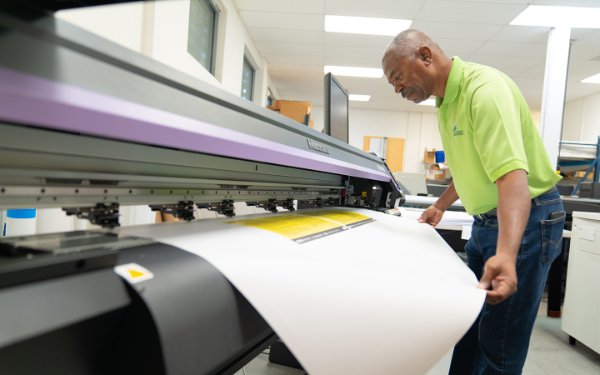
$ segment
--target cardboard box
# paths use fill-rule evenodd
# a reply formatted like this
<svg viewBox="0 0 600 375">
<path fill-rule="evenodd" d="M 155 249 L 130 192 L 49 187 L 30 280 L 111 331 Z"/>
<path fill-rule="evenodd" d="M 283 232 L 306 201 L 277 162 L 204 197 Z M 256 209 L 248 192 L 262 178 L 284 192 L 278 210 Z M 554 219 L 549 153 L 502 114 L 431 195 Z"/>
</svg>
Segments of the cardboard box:
<svg viewBox="0 0 600 375">
<path fill-rule="evenodd" d="M 292 119 L 300 123 L 307 125 L 312 125 L 312 119 L 310 118 L 311 108 L 311 102 L 305 101 L 275 100 L 272 106 L 267 108 L 278 111 L 283 115 Z"/>
<path fill-rule="evenodd" d="M 435 163 L 435 149 L 430 149 L 426 148 L 424 153 L 423 162 L 426 164 L 431 164 Z"/>
<path fill-rule="evenodd" d="M 273 100 L 272 103 L 272 105 L 268 107 L 270 109 L 275 111 L 279 111 L 280 109 L 280 104 L 279 106 L 280 101 L 278 100 Z"/>
<path fill-rule="evenodd" d="M 426 179 L 431 180 L 445 181 L 451 178 L 451 173 L 447 166 L 443 164 L 434 163 L 429 166 L 426 170 Z"/>
</svg>

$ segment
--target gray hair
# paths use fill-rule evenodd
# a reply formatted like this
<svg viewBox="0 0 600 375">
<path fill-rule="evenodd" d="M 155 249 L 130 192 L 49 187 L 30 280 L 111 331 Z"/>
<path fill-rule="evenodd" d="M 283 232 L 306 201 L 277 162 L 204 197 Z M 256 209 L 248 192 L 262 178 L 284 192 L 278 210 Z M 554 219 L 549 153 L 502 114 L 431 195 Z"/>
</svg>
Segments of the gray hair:
<svg viewBox="0 0 600 375">
<path fill-rule="evenodd" d="M 434 42 L 424 33 L 416 29 L 408 29 L 397 34 L 384 50 L 383 59 L 390 53 L 394 53 L 395 57 L 399 58 L 406 57 L 414 57 L 418 48 L 425 45 L 431 48 L 440 49 L 438 45 Z"/>
</svg>

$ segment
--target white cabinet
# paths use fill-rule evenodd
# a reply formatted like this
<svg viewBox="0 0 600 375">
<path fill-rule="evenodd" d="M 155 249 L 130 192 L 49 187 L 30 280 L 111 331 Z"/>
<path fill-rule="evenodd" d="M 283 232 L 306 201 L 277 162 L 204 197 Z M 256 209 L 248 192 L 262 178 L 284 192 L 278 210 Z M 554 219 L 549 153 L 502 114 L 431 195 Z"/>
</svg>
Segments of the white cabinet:
<svg viewBox="0 0 600 375">
<path fill-rule="evenodd" d="M 573 220 L 566 286 L 565 298 L 562 317 L 562 329 L 573 338 L 581 342 L 600 354 L 600 213 L 578 212 L 573 212 Z"/>
</svg>

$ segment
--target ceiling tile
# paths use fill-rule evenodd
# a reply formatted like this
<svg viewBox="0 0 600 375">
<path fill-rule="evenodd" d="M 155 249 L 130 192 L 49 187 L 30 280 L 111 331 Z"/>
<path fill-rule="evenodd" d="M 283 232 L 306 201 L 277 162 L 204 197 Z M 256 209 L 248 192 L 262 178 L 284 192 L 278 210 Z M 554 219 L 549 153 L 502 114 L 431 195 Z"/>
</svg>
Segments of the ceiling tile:
<svg viewBox="0 0 600 375">
<path fill-rule="evenodd" d="M 572 30 L 571 36 L 574 41 L 573 45 L 578 45 L 592 47 L 596 50 L 600 50 L 600 30 L 580 29 Z"/>
<path fill-rule="evenodd" d="M 570 61 L 569 66 L 568 72 L 568 76 L 569 80 L 581 81 L 581 80 L 596 74 L 600 74 L 600 62 L 596 61 L 586 60 L 577 60 L 575 61 Z"/>
<path fill-rule="evenodd" d="M 325 0 L 325 14 L 336 15 L 370 17 L 391 18 L 414 19 L 425 2 L 425 0 L 412 0 L 408 1 L 388 0 L 369 0 L 368 3 L 363 0 Z"/>
<path fill-rule="evenodd" d="M 540 81 L 543 81 L 545 73 L 545 61 L 538 63 L 534 66 L 524 70 L 520 73 L 510 76 L 515 79 L 519 78 L 520 79 L 532 79 Z"/>
<path fill-rule="evenodd" d="M 418 19 L 429 21 L 435 21 L 461 23 L 459 22 L 489 24 L 504 25 L 511 21 L 526 8 L 526 5 L 497 2 L 471 2 L 440 0 L 430 0 L 425 2 L 423 7 L 418 14 Z"/>
<path fill-rule="evenodd" d="M 506 25 L 490 39 L 499 42 L 534 43 L 547 43 L 548 35 L 549 28 L 545 27 L 524 26 L 510 25 Z"/>
<path fill-rule="evenodd" d="M 379 46 L 383 50 L 393 38 L 392 36 L 386 36 L 366 35 L 343 33 L 338 33 L 324 32 L 324 38 L 325 44 L 329 46 Z"/>
<path fill-rule="evenodd" d="M 466 56 L 470 55 L 474 53 L 483 45 L 484 41 L 465 40 L 455 39 L 439 38 L 435 38 L 435 42 L 439 45 L 447 56 Z"/>
<path fill-rule="evenodd" d="M 485 55 L 504 56 L 543 57 L 545 57 L 546 53 L 546 45 L 541 43 L 520 43 L 514 42 L 510 43 L 506 42 L 501 42 L 487 41 L 477 50 L 477 54 Z"/>
<path fill-rule="evenodd" d="M 279 0 L 275 1 L 271 0 L 234 0 L 236 8 L 239 11 L 243 10 L 267 12 L 294 13 L 322 14 L 323 12 L 324 5 L 322 0 L 305 0 L 301 1 L 293 0 Z"/>
<path fill-rule="evenodd" d="M 498 3 L 503 2 L 501 3 L 517 4 L 524 5 L 524 6 L 531 2 L 531 0 L 460 0 L 461 2 L 474 3 L 486 4 L 493 3 Z"/>
<path fill-rule="evenodd" d="M 549 28 L 507 25 L 529 3 L 540 5 L 561 5 L 590 6 L 599 4 L 600 0 L 373 0 L 367 2 L 363 0 L 233 0 L 250 36 L 269 67 L 268 76 L 280 94 L 292 98 L 323 101 L 323 65 L 380 67 L 381 54 L 393 37 L 323 32 L 324 14 L 394 18 L 409 18 L 414 20 L 412 27 L 423 31 L 433 38 L 448 56 L 458 55 L 467 60 L 493 66 L 513 77 L 534 109 L 539 109 L 542 93 L 547 39 Z M 569 68 L 567 100 L 600 91 L 600 85 L 580 84 L 581 79 L 600 72 L 600 30 L 574 29 L 571 34 L 573 40 Z M 368 103 L 351 103 L 352 108 L 374 108 L 386 110 L 434 111 L 431 107 L 417 106 L 395 94 L 384 79 L 364 79 L 348 77 L 338 77 L 351 92 L 373 95 Z"/>
<path fill-rule="evenodd" d="M 330 55 L 325 57 L 325 64 L 328 65 L 345 66 L 364 67 L 377 68 L 381 68 L 381 56 L 377 55 L 357 56 L 353 57 L 349 57 Z"/>
<path fill-rule="evenodd" d="M 298 54 L 278 54 L 272 53 L 270 54 L 264 54 L 263 58 L 264 57 L 271 66 L 271 63 L 276 64 L 286 64 L 309 65 L 316 65 L 321 66 L 321 71 L 325 64 L 325 60 L 323 56 L 314 56 Z"/>
<path fill-rule="evenodd" d="M 477 54 L 472 55 L 471 61 L 486 65 L 492 66 L 497 68 L 500 70 L 511 68 L 515 68 L 525 70 L 533 67 L 545 60 L 545 56 L 536 57 L 514 56 L 501 56 L 482 54 L 477 53 Z"/>
<path fill-rule="evenodd" d="M 326 46 L 324 53 L 326 57 L 330 58 L 341 57 L 368 57 L 376 59 L 378 64 L 379 63 L 385 47 L 364 45 L 355 47 L 353 46 Z"/>
<path fill-rule="evenodd" d="M 455 23 L 446 21 L 446 22 L 425 21 L 420 19 L 414 21 L 412 27 L 421 30 L 434 39 L 440 38 L 468 40 L 487 40 L 491 38 L 502 29 L 502 25 L 491 25 L 459 22 Z"/>
<path fill-rule="evenodd" d="M 241 11 L 240 15 L 247 28 L 259 27 L 266 28 L 282 29 L 324 31 L 324 16 L 317 14 L 291 13 L 269 12 L 247 11 Z"/>
<path fill-rule="evenodd" d="M 529 2 L 533 5 L 545 5 L 564 6 L 568 6 L 591 7 L 598 7 L 598 0 L 534 0 Z"/>
<path fill-rule="evenodd" d="M 323 56 L 323 52 L 324 46 L 321 44 L 308 44 L 288 43 L 268 42 L 260 41 L 254 43 L 260 52 L 266 55 L 273 54 L 283 54 L 300 55 Z"/>
<path fill-rule="evenodd" d="M 325 33 L 323 30 L 319 31 L 297 30 L 265 28 L 248 28 L 248 32 L 252 35 L 252 39 L 256 42 L 262 41 L 269 42 L 278 42 L 282 44 L 289 43 L 295 43 L 299 44 L 303 43 L 310 44 L 314 44 L 323 43 Z"/>
<path fill-rule="evenodd" d="M 279 77 L 284 77 L 285 75 L 294 76 L 308 76 L 313 75 L 317 76 L 323 75 L 323 67 L 319 65 L 301 65 L 294 63 L 274 63 L 269 65 L 269 73 L 272 78 L 276 76 Z"/>
</svg>

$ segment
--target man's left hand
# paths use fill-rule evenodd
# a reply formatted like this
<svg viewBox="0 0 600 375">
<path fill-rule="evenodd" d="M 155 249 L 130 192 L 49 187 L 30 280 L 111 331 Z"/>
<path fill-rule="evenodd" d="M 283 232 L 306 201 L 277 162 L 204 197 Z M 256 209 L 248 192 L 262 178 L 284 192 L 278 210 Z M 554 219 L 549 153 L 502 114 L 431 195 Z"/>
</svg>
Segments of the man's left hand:
<svg viewBox="0 0 600 375">
<path fill-rule="evenodd" d="M 495 255 L 488 259 L 484 266 L 484 271 L 478 286 L 479 288 L 487 290 L 486 302 L 490 304 L 497 304 L 505 300 L 517 291 L 516 260 L 512 257 L 500 255 Z"/>
</svg>

